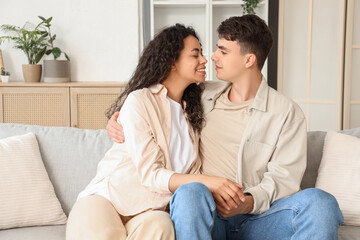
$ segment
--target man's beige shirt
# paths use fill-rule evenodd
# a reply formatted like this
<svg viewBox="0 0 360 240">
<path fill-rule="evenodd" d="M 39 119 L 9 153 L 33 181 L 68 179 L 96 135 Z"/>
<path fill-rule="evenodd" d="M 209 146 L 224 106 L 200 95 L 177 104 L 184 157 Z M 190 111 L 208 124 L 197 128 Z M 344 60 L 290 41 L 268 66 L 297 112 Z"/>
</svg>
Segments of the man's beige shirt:
<svg viewBox="0 0 360 240">
<path fill-rule="evenodd" d="M 302 111 L 296 103 L 281 94 L 267 85 L 265 79 L 263 79 L 252 104 L 248 110 L 249 116 L 249 120 L 242 136 L 238 150 L 236 172 L 236 182 L 244 186 L 244 193 L 250 193 L 254 198 L 254 206 L 252 214 L 259 214 L 264 212 L 270 208 L 271 203 L 281 198 L 289 196 L 300 190 L 300 185 L 306 166 L 307 142 L 307 131 L 305 118 Z M 206 117 L 214 108 L 217 98 L 229 87 L 229 83 L 223 82 L 205 82 L 203 85 L 205 89 L 202 95 L 202 99 L 204 107 L 205 120 L 208 121 Z M 218 161 L 218 167 L 223 163 L 217 159 L 209 159 L 211 156 L 205 151 L 221 151 L 221 149 L 207 149 L 207 144 L 201 146 L 202 156 L 210 156 L 201 160 L 205 165 L 207 161 Z"/>
<path fill-rule="evenodd" d="M 126 138 L 126 142 L 122 144 L 115 143 L 98 165 L 97 173 L 95 177 L 88 186 L 89 187 L 103 180 L 104 178 L 109 177 L 108 186 L 110 198 L 114 206 L 121 215 L 126 216 L 131 216 L 149 210 L 155 209 L 162 210 L 166 209 L 172 195 L 169 189 L 169 179 L 175 171 L 172 171 L 168 148 L 170 139 L 171 127 L 171 113 L 169 100 L 166 98 L 167 90 L 162 84 L 157 85 L 132 92 L 126 99 L 120 113 L 121 120 Z M 192 174 L 199 173 L 200 167 L 200 159 L 198 156 L 187 172 Z M 190 136 L 194 143 L 195 150 L 199 149 L 198 148 L 199 137 L 188 122 Z M 121 113 L 126 110 L 126 114 Z"/>
<path fill-rule="evenodd" d="M 236 174 L 237 158 L 239 147 L 243 133 L 248 122 L 249 116 L 248 109 L 253 100 L 249 100 L 241 103 L 234 103 L 229 100 L 228 96 L 230 89 L 230 85 L 225 92 L 217 99 L 213 110 L 208 113 L 207 112 L 205 125 L 201 133 L 200 155 L 201 159 L 205 159 L 207 160 L 202 162 L 202 172 L 207 175 L 214 176 L 225 176 L 232 181 L 236 181 Z"/>
</svg>

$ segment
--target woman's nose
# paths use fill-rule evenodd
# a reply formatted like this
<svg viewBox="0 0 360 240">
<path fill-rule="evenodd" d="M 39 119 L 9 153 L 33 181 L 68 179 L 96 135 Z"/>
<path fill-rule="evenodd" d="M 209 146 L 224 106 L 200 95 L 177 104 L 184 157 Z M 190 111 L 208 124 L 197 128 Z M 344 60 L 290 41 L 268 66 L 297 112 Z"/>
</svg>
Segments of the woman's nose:
<svg viewBox="0 0 360 240">
<path fill-rule="evenodd" d="M 205 64 L 209 61 L 203 56 L 201 56 L 200 64 L 201 62 L 201 64 Z"/>
</svg>

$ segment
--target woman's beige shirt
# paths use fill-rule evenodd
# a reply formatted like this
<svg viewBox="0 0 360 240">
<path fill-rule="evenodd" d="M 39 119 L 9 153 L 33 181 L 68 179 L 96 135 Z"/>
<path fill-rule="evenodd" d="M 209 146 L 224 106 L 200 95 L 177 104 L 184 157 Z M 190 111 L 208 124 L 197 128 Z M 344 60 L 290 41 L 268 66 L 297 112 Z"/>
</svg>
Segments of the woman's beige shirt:
<svg viewBox="0 0 360 240">
<path fill-rule="evenodd" d="M 135 91 L 128 95 L 120 112 L 120 116 L 126 138 L 125 144 L 120 144 L 114 143 L 113 147 L 107 152 L 104 158 L 100 161 L 95 178 L 90 182 L 89 187 L 97 183 L 107 177 L 109 177 L 108 186 L 110 198 L 113 204 L 119 213 L 124 216 L 131 216 L 151 209 L 166 210 L 172 194 L 168 187 L 170 178 L 174 172 L 171 168 L 168 148 L 171 130 L 171 113 L 169 100 L 166 98 L 167 94 L 167 90 L 162 84 L 158 84 L 151 87 Z M 194 174 L 199 173 L 200 165 L 200 158 L 197 156 L 187 173 Z M 198 153 L 199 136 L 189 124 L 189 133 L 194 143 L 194 147 Z"/>
</svg>

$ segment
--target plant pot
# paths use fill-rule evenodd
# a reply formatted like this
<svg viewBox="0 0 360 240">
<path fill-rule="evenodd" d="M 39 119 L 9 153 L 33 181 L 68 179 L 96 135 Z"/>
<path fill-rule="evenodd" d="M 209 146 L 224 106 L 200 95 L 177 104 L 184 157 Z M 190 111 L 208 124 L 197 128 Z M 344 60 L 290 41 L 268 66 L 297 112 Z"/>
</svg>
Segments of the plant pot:
<svg viewBox="0 0 360 240">
<path fill-rule="evenodd" d="M 36 82 L 40 82 L 42 70 L 42 65 L 38 64 L 23 64 L 22 66 L 23 74 L 25 82 L 31 83 Z"/>
<path fill-rule="evenodd" d="M 1 75 L 0 78 L 1 76 L 1 81 L 4 82 L 9 82 L 9 76 L 7 75 Z"/>
<path fill-rule="evenodd" d="M 70 62 L 67 60 L 44 60 L 44 82 L 69 82 L 70 80 Z"/>
</svg>

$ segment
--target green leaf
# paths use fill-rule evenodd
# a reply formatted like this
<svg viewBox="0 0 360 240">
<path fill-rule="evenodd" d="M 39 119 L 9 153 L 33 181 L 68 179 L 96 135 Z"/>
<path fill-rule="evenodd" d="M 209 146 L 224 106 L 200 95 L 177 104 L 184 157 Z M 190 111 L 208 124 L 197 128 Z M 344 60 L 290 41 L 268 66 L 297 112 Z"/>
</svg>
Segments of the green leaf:
<svg viewBox="0 0 360 240">
<path fill-rule="evenodd" d="M 70 61 L 70 59 L 68 55 L 64 52 L 64 54 L 67 60 Z"/>
<path fill-rule="evenodd" d="M 37 54 L 35 58 L 35 63 L 37 64 L 41 59 L 44 55 L 46 51 L 46 47 L 44 48 L 39 52 Z"/>
<path fill-rule="evenodd" d="M 61 50 L 59 48 L 55 47 L 52 51 L 53 56 L 54 54 L 54 56 L 56 60 L 59 56 L 60 58 L 61 52 Z"/>
<path fill-rule="evenodd" d="M 46 19 L 44 17 L 40 16 L 38 16 L 41 20 L 46 21 Z"/>
<path fill-rule="evenodd" d="M 52 49 L 50 49 L 46 51 L 46 55 L 48 55 L 52 53 Z"/>
<path fill-rule="evenodd" d="M 49 39 L 50 44 L 54 43 L 53 42 L 56 38 L 56 34 Z"/>
<path fill-rule="evenodd" d="M 52 20 L 53 17 L 49 17 L 51 18 L 48 18 L 45 22 L 49 24 Z"/>
</svg>

